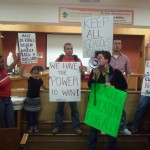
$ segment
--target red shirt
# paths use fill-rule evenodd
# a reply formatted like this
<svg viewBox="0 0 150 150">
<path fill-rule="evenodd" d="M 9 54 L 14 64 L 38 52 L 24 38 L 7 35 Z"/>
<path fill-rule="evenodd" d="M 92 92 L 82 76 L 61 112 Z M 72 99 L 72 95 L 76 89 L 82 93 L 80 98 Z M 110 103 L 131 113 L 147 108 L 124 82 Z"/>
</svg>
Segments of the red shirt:
<svg viewBox="0 0 150 150">
<path fill-rule="evenodd" d="M 7 74 L 7 70 L 5 69 L 1 69 L 0 72 L 0 97 L 2 97 L 6 98 L 11 96 L 11 80 Z"/>
<path fill-rule="evenodd" d="M 75 56 L 69 57 L 69 58 L 64 55 L 61 62 L 75 62 L 74 57 Z M 80 62 L 81 64 L 82 67 L 82 63 L 79 57 L 77 62 Z M 55 62 L 59 62 L 59 58 L 57 58 Z"/>
</svg>

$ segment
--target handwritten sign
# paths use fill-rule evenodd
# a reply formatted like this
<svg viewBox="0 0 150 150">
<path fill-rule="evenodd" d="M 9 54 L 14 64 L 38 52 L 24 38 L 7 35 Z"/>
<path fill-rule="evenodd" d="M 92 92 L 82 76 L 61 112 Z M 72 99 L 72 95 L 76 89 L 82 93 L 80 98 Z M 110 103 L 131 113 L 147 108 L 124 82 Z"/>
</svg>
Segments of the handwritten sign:
<svg viewBox="0 0 150 150">
<path fill-rule="evenodd" d="M 35 33 L 18 33 L 19 48 L 20 50 L 21 56 L 21 60 L 22 64 L 38 63 L 36 62 L 38 62 L 37 55 L 36 44 Z"/>
<path fill-rule="evenodd" d="M 116 89 L 109 86 L 105 86 L 102 84 L 96 84 L 96 97 L 95 94 L 95 85 L 93 84 L 91 89 L 89 98 L 88 105 L 84 122 L 90 126 L 91 126 L 108 134 L 109 135 L 116 137 L 117 136 L 123 109 L 125 100 L 126 98 L 126 92 L 121 91 Z"/>
<path fill-rule="evenodd" d="M 79 69 L 80 63 L 81 62 L 50 62 L 49 71 L 50 76 L 49 83 L 49 91 L 50 101 L 63 102 L 70 101 L 80 101 L 81 93 L 80 95 L 81 83 L 81 77 Z"/>
<path fill-rule="evenodd" d="M 83 17 L 82 20 L 82 38 L 83 56 L 85 58 L 89 58 L 94 56 L 95 52 L 96 51 L 100 50 L 104 50 L 108 51 L 112 53 L 112 49 L 113 33 L 113 16 L 108 16 L 104 15 L 106 16 L 87 17 Z"/>
<path fill-rule="evenodd" d="M 146 61 L 145 68 L 145 77 L 143 78 L 142 89 L 141 91 L 141 95 L 150 96 L 150 61 Z"/>
</svg>

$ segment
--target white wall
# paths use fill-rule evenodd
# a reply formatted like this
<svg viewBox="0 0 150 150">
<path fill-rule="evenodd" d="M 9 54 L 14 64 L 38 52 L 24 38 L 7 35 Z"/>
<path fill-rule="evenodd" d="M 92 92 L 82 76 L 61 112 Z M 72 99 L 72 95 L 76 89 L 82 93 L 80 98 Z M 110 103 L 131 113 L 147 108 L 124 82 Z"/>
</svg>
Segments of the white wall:
<svg viewBox="0 0 150 150">
<path fill-rule="evenodd" d="M 59 13 L 59 7 L 64 7 L 62 6 L 51 5 L 31 4 L 13 4 L 15 3 L 9 4 L 1 3 L 0 6 L 0 23 L 12 23 L 12 24 L 17 22 L 22 23 L 58 23 Z M 134 10 L 134 25 L 137 26 L 150 26 L 150 18 L 149 20 L 150 9 L 133 8 L 118 8 L 118 9 L 129 10 Z M 104 8 L 107 9 L 117 9 L 117 8 L 110 7 Z M 63 6 L 66 7 L 76 7 L 74 6 Z M 90 8 L 89 6 L 85 6 L 84 8 Z M 101 9 L 104 9 L 102 6 Z M 97 7 L 93 7 L 91 8 L 95 8 Z M 96 8 L 100 9 L 99 7 Z M 77 8 L 79 8 L 78 6 Z"/>
<path fill-rule="evenodd" d="M 14 22 L 20 22 L 25 23 L 23 22 L 32 23 L 57 23 L 58 21 L 58 8 L 57 6 L 41 5 L 21 4 L 0 4 L 0 22 L 5 21 L 5 22 L 9 21 L 13 23 Z"/>
</svg>

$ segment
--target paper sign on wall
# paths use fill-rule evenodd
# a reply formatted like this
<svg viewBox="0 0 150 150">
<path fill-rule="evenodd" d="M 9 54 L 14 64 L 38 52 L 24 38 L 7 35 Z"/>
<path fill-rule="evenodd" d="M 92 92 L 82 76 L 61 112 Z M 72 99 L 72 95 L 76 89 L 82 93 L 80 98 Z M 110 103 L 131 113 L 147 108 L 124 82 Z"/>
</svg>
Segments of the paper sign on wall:
<svg viewBox="0 0 150 150">
<path fill-rule="evenodd" d="M 36 41 L 35 37 L 35 33 L 18 33 L 19 48 L 21 55 L 21 63 L 24 64 L 37 63 L 38 61 L 37 56 Z"/>
<path fill-rule="evenodd" d="M 73 101 L 80 101 L 81 93 L 81 74 L 79 70 L 80 62 L 50 62 L 49 71 L 50 76 L 49 83 L 49 93 L 50 101 L 58 102 Z"/>
</svg>

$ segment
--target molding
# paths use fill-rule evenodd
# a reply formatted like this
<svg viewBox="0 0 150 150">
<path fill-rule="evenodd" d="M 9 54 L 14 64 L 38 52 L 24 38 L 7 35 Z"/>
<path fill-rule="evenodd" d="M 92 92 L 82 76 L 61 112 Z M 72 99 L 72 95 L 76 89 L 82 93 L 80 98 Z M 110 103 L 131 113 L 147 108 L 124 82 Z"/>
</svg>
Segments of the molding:
<svg viewBox="0 0 150 150">
<path fill-rule="evenodd" d="M 75 25 L 67 25 L 53 24 L 49 25 L 41 24 L 33 25 L 35 24 L 0 24 L 1 33 L 3 31 L 7 31 L 24 32 L 37 32 L 54 33 L 71 34 L 81 34 L 82 31 L 81 26 Z M 123 26 L 114 26 L 114 34 L 118 34 L 135 35 L 148 35 L 146 34 L 150 33 L 150 28 L 139 27 Z"/>
</svg>

